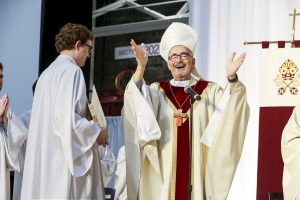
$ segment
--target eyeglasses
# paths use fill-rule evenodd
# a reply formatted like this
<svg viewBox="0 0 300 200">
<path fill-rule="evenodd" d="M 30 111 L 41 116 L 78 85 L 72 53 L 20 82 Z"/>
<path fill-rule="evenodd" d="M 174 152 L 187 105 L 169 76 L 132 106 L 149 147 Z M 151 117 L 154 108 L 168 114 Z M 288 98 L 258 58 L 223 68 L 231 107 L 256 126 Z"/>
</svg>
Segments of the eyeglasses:
<svg viewBox="0 0 300 200">
<path fill-rule="evenodd" d="M 84 43 L 83 44 L 83 45 L 88 47 L 89 49 L 89 53 L 90 55 L 93 48 L 91 45 Z"/>
<path fill-rule="evenodd" d="M 179 54 L 174 54 L 168 57 L 170 58 L 167 58 L 173 62 L 177 61 L 179 59 L 183 60 L 187 60 L 189 58 L 187 57 L 192 57 L 193 55 L 191 53 L 187 52 L 183 52 Z"/>
</svg>

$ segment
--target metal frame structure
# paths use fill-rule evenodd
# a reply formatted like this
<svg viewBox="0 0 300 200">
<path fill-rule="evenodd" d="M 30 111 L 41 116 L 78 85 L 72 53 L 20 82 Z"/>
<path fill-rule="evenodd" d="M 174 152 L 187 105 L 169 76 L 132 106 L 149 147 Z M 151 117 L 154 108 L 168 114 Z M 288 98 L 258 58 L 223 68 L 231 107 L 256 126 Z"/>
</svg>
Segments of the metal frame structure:
<svg viewBox="0 0 300 200">
<path fill-rule="evenodd" d="M 136 3 L 136 0 L 120 0 L 98 9 L 96 8 L 97 0 L 93 0 L 92 28 L 93 33 L 95 37 L 101 37 L 117 35 L 156 30 L 160 30 L 164 29 L 173 22 L 180 22 L 187 23 L 189 14 L 188 11 L 188 0 L 174 0 L 156 3 L 142 4 Z M 129 10 L 131 9 L 135 9 L 154 18 L 154 20 L 145 21 L 141 22 L 136 22 L 124 24 L 112 25 L 108 26 L 96 27 L 96 18 L 100 16 L 104 15 L 110 12 L 119 12 L 125 10 Z M 160 13 L 150 8 L 157 5 L 162 7 L 168 5 L 174 4 L 176 3 L 184 3 L 184 5 L 179 9 L 175 15 L 167 16 Z M 95 52 L 95 48 L 93 48 L 91 55 L 90 79 L 89 86 L 89 97 L 91 94 L 94 78 L 94 67 L 95 57 L 94 59 Z"/>
</svg>

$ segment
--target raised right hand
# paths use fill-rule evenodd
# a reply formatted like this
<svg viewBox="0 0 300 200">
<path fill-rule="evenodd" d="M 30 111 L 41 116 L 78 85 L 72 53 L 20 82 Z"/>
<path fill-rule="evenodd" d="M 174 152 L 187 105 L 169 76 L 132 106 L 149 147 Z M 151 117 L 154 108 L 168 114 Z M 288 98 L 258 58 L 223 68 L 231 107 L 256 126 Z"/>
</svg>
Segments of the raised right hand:
<svg viewBox="0 0 300 200">
<path fill-rule="evenodd" d="M 108 143 L 109 134 L 108 136 L 108 130 L 105 126 L 105 128 L 102 128 L 98 137 L 97 140 L 96 140 L 99 145 L 103 145 L 105 147 Z"/>
<path fill-rule="evenodd" d="M 134 81 L 138 81 L 142 79 L 143 79 L 144 72 L 148 61 L 148 55 L 147 50 L 144 43 L 141 44 L 141 48 L 140 49 L 132 38 L 130 42 L 134 53 L 137 61 L 137 67 L 136 71 L 133 76 L 134 80 Z"/>
</svg>

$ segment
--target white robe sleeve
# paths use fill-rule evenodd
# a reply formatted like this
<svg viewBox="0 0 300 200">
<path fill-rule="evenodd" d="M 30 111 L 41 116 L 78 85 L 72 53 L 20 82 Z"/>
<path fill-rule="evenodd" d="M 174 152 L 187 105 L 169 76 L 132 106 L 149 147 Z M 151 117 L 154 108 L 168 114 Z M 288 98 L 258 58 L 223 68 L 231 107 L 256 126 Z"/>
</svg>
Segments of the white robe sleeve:
<svg viewBox="0 0 300 200">
<path fill-rule="evenodd" d="M 207 146 L 207 147 L 211 147 L 211 145 L 215 137 L 217 132 L 218 124 L 220 123 L 222 112 L 224 112 L 225 109 L 228 101 L 230 97 L 230 88 L 227 84 L 227 86 L 224 92 L 220 101 L 219 101 L 217 106 L 211 118 L 210 119 L 208 124 L 201 138 L 201 142 Z"/>
<path fill-rule="evenodd" d="M 150 162 L 158 174 L 160 174 L 160 168 L 157 149 L 156 140 L 159 140 L 161 136 L 161 131 L 158 123 L 156 118 L 156 114 L 158 109 L 157 99 L 158 97 L 155 98 L 151 92 L 149 86 L 148 87 L 143 79 L 141 90 L 141 92 L 138 88 L 132 79 L 128 85 L 128 89 L 132 92 L 133 104 L 134 111 L 136 115 L 136 123 L 137 133 L 139 140 L 140 147 L 142 148 Z"/>
<path fill-rule="evenodd" d="M 0 129 L 0 187 L 0 199 L 10 199 L 10 187 L 9 189 L 10 184 L 10 180 L 9 171 L 7 166 L 6 151 L 6 141 L 5 143 L 6 138 L 6 134 L 3 129 Z"/>
<path fill-rule="evenodd" d="M 110 184 L 109 184 L 115 172 L 116 160 L 114 155 L 110 148 L 107 146 L 105 147 L 101 145 L 98 145 L 99 157 L 101 166 L 101 170 L 103 182 L 105 188 L 110 188 Z"/>
<path fill-rule="evenodd" d="M 126 200 L 127 198 L 126 178 L 126 161 L 125 150 L 125 146 L 122 146 L 119 151 L 118 153 L 117 162 L 116 176 L 115 183 L 115 190 L 116 188 L 114 200 Z"/>
<path fill-rule="evenodd" d="M 220 116 L 219 124 L 217 126 L 215 135 L 210 147 L 209 146 L 207 161 L 206 165 L 205 184 L 207 199 L 226 199 L 230 189 L 239 161 L 243 147 L 250 111 L 247 101 L 246 90 L 245 86 L 241 82 L 237 82 L 231 93 L 229 100 Z M 214 95 L 210 94 L 213 98 Z"/>
<path fill-rule="evenodd" d="M 132 158 L 130 162 L 126 162 L 126 172 L 127 188 L 128 199 L 137 199 L 141 174 L 141 166 L 149 162 L 159 178 L 161 178 L 161 173 L 157 147 L 157 141 L 161 136 L 161 132 L 157 120 L 157 114 L 159 106 L 159 96 L 143 82 L 143 84 L 140 91 L 132 79 L 128 83 L 124 96 L 124 105 L 122 114 L 124 127 L 124 134 L 126 154 L 126 158 Z"/>
<path fill-rule="evenodd" d="M 7 135 L 6 145 L 7 151 L 6 150 L 8 163 L 10 167 L 19 172 L 20 172 L 21 169 L 23 165 L 24 164 L 19 162 L 18 155 L 24 142 L 26 139 L 28 130 L 19 119 L 15 115 L 10 109 L 8 113 Z"/>
<path fill-rule="evenodd" d="M 151 99 L 149 89 L 144 80 L 143 80 L 141 88 L 141 92 L 136 85 L 132 79 L 129 83 L 129 87 L 130 87 L 133 94 L 133 103 L 135 106 L 135 110 L 137 121 L 137 131 L 139 138 L 140 145 L 143 146 L 149 142 L 154 140 L 158 140 L 161 136 L 161 132 L 158 124 L 157 121 L 154 108 Z M 145 123 L 147 122 L 152 122 L 150 123 Z"/>
<path fill-rule="evenodd" d="M 64 156 L 67 166 L 72 174 L 76 177 L 85 175 L 91 166 L 93 158 L 93 156 L 91 148 L 95 143 L 101 129 L 95 122 L 88 120 L 81 116 L 86 116 L 86 113 L 81 113 L 87 111 L 87 102 L 85 84 L 83 75 L 79 68 L 68 73 L 64 74 L 64 78 L 60 82 L 64 87 L 59 87 L 61 91 L 57 91 L 57 96 L 55 103 L 52 123 L 54 128 L 54 134 L 58 136 L 61 142 Z"/>
</svg>

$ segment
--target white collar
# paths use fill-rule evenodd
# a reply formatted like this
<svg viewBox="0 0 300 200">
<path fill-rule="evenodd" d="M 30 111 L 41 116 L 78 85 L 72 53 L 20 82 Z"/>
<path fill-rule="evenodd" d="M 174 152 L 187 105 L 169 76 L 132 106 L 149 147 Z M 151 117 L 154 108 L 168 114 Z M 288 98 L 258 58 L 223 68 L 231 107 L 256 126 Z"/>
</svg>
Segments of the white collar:
<svg viewBox="0 0 300 200">
<path fill-rule="evenodd" d="M 72 56 L 65 54 L 61 54 L 57 57 L 60 59 L 66 59 L 73 63 L 77 65 L 76 61 L 75 60 Z"/>
<path fill-rule="evenodd" d="M 179 81 L 175 81 L 173 78 L 171 81 L 170 79 L 170 83 L 172 86 L 179 87 L 185 87 L 189 85 L 190 81 L 190 80 Z"/>
<path fill-rule="evenodd" d="M 200 79 L 197 77 L 193 76 L 192 75 L 190 80 L 178 81 L 173 80 L 175 79 L 170 80 L 170 84 L 173 86 L 177 87 L 181 87 L 192 86 L 196 84 Z"/>
</svg>

